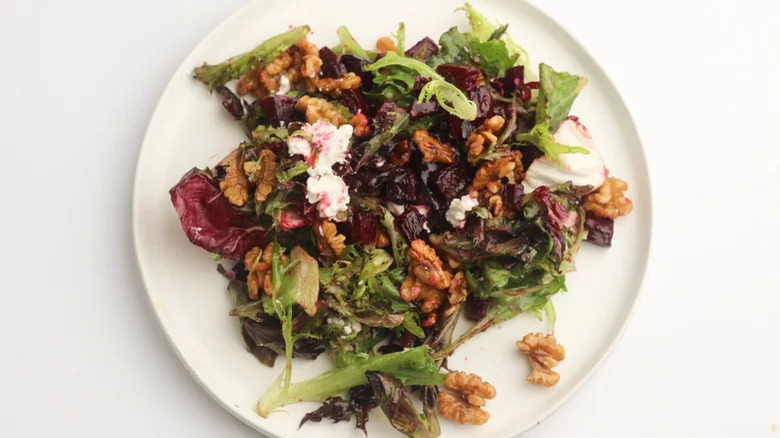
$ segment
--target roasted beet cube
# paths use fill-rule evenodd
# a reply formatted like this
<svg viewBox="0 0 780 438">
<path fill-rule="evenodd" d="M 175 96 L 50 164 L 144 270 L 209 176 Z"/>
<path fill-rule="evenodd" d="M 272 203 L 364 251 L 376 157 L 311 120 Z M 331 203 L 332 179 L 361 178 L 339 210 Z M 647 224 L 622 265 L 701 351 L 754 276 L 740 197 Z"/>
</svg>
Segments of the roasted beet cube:
<svg viewBox="0 0 780 438">
<path fill-rule="evenodd" d="M 476 322 L 482 319 L 486 315 L 489 305 L 489 300 L 478 298 L 472 294 L 473 295 L 468 295 L 465 304 L 465 316 L 467 320 Z"/>
<path fill-rule="evenodd" d="M 415 119 L 437 113 L 439 113 L 443 110 L 436 100 L 430 100 L 430 101 L 418 103 L 416 101 L 411 104 L 409 113 L 411 118 Z"/>
<path fill-rule="evenodd" d="M 365 70 L 365 66 L 371 64 L 370 60 L 350 54 L 345 54 L 340 57 L 340 61 L 345 67 L 347 72 L 351 72 L 361 77 L 361 86 L 366 89 L 371 88 L 373 81 L 373 73 Z"/>
<path fill-rule="evenodd" d="M 452 83 L 457 87 L 464 91 L 471 91 L 477 89 L 482 74 L 477 68 L 461 64 L 443 64 L 436 67 L 437 72 L 443 76 L 447 81 Z"/>
<path fill-rule="evenodd" d="M 477 121 L 493 115 L 494 108 L 493 99 L 490 92 L 490 87 L 481 84 L 474 89 L 468 91 L 468 97 L 477 105 Z"/>
<path fill-rule="evenodd" d="M 587 241 L 603 247 L 610 247 L 614 229 L 614 220 L 609 218 L 602 218 L 590 212 L 586 212 L 586 218 L 584 226 L 588 233 L 586 240 Z"/>
<path fill-rule="evenodd" d="M 461 196 L 466 187 L 471 180 L 471 173 L 467 168 L 455 165 L 451 165 L 440 169 L 434 172 L 429 179 L 428 184 L 434 191 L 439 196 L 443 199 L 447 206 L 454 199 Z"/>
<path fill-rule="evenodd" d="M 458 117 L 453 115 L 448 115 L 447 122 L 449 126 L 449 131 L 450 137 L 454 140 L 461 141 L 465 141 L 468 137 L 476 128 L 475 124 L 469 121 L 464 120 Z"/>
<path fill-rule="evenodd" d="M 397 168 L 392 171 L 386 187 L 386 198 L 390 201 L 403 204 L 406 203 L 412 203 L 416 201 L 418 192 L 417 181 L 412 171 L 404 168 Z"/>
<path fill-rule="evenodd" d="M 373 244 L 376 238 L 377 220 L 373 213 L 366 211 L 353 211 L 351 218 L 351 241 L 366 245 Z"/>
<path fill-rule="evenodd" d="M 431 57 L 437 55 L 439 52 L 439 45 L 429 37 L 425 37 L 410 48 L 404 52 L 406 56 L 425 62 Z"/>
<path fill-rule="evenodd" d="M 363 94 L 360 90 L 345 90 L 339 102 L 351 111 L 352 114 L 356 114 L 361 113 L 367 116 L 370 114 L 369 105 Z"/>
<path fill-rule="evenodd" d="M 395 218 L 395 226 L 407 239 L 410 242 L 414 240 L 427 235 L 425 227 L 426 218 L 415 208 L 409 208 L 399 216 Z"/>
<path fill-rule="evenodd" d="M 370 169 L 367 167 L 362 167 L 357 173 L 347 177 L 345 180 L 352 190 L 354 190 L 361 194 L 371 196 L 379 196 L 388 179 L 389 175 L 387 172 L 380 172 Z"/>
<path fill-rule="evenodd" d="M 272 95 L 259 100 L 259 105 L 261 108 L 265 117 L 273 127 L 281 127 L 292 122 L 293 118 L 295 103 L 296 105 L 298 99 L 284 95 Z"/>
<path fill-rule="evenodd" d="M 374 123 L 376 131 L 384 131 L 390 129 L 399 115 L 404 115 L 408 112 L 393 102 L 389 101 L 385 101 L 379 108 L 374 119 Z"/>
<path fill-rule="evenodd" d="M 347 73 L 345 66 L 340 61 L 338 55 L 329 48 L 325 46 L 319 50 L 319 55 L 322 62 L 321 73 L 322 77 L 329 78 L 337 78 Z"/>
</svg>

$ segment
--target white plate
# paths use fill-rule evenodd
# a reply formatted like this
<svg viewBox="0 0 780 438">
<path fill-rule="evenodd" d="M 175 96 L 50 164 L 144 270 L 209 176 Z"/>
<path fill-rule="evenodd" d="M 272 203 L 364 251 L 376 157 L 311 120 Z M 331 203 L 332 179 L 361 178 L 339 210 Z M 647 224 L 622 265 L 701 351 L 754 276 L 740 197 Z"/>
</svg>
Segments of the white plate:
<svg viewBox="0 0 780 438">
<path fill-rule="evenodd" d="M 220 404 L 249 425 L 268 435 L 290 437 L 322 432 L 336 436 L 363 436 L 349 423 L 307 424 L 298 432 L 298 424 L 303 414 L 317 407 L 312 403 L 290 405 L 264 420 L 253 410 L 259 397 L 279 373 L 284 361 L 278 360 L 275 370 L 265 367 L 246 351 L 236 321 L 228 316 L 230 304 L 225 292 L 226 280 L 216 272 L 211 255 L 187 242 L 167 192 L 189 168 L 211 166 L 243 139 L 242 131 L 205 87 L 191 78 L 191 69 L 205 61 L 216 62 L 246 50 L 293 24 L 310 24 L 315 33 L 310 37 L 318 44 L 336 45 L 335 28 L 346 24 L 363 46 L 370 46 L 378 37 L 395 32 L 399 21 L 405 21 L 409 46 L 426 35 L 434 38 L 454 24 L 466 24 L 462 14 L 452 13 L 460 1 L 397 1 L 392 4 L 352 0 L 335 0 L 328 2 L 251 2 L 216 28 L 187 56 L 164 92 L 150 122 L 138 163 L 133 206 L 133 229 L 138 261 L 151 303 L 172 345 L 189 371 Z M 590 82 L 575 103 L 573 111 L 588 126 L 612 173 L 628 181 L 635 208 L 631 215 L 617 222 L 613 247 L 608 250 L 585 244 L 577 260 L 578 272 L 568 276 L 568 292 L 554 297 L 558 318 L 556 336 L 566 349 L 566 359 L 556 369 L 563 375 L 557 387 L 545 388 L 524 382 L 530 365 L 515 349 L 514 342 L 530 331 L 547 330 L 546 324 L 525 315 L 477 337 L 456 352 L 449 366 L 477 373 L 498 387 L 498 396 L 486 406 L 492 417 L 484 426 L 463 426 L 442 419 L 442 437 L 467 437 L 476 433 L 497 438 L 514 436 L 536 424 L 565 402 L 606 356 L 624 328 L 637 298 L 649 248 L 651 221 L 649 181 L 640 141 L 629 113 L 614 86 L 587 52 L 550 18 L 526 3 L 494 1 L 474 2 L 489 17 L 500 17 L 516 40 L 528 50 L 534 62 L 544 61 L 561 70 L 588 76 Z M 317 361 L 295 360 L 293 380 L 309 378 L 328 368 L 328 358 L 322 357 Z M 372 413 L 368 426 L 370 438 L 399 436 L 379 411 Z"/>
</svg>

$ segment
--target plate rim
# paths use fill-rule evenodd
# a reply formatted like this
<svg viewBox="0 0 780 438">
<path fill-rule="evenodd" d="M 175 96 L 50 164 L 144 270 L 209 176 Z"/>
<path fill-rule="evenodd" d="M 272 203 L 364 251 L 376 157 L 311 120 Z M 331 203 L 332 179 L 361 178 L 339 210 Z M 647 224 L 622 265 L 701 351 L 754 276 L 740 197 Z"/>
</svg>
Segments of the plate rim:
<svg viewBox="0 0 780 438">
<path fill-rule="evenodd" d="M 572 39 L 582 50 L 582 54 L 604 78 L 608 86 L 612 88 L 625 110 L 628 125 L 636 135 L 642 160 L 642 169 L 647 176 L 647 204 L 642 207 L 647 209 L 647 252 L 644 262 L 640 268 L 638 285 L 633 301 L 625 315 L 622 323 L 597 361 L 591 365 L 582 378 L 566 393 L 557 402 L 553 403 L 533 422 L 511 436 L 519 436 L 538 425 L 556 412 L 587 384 L 615 349 L 617 345 L 624 335 L 634 316 L 646 289 L 648 267 L 653 256 L 653 232 L 655 220 L 652 177 L 641 133 L 622 93 L 585 44 L 558 20 L 529 0 L 518 1 L 545 18 L 557 24 L 566 36 Z M 137 156 L 133 178 L 131 214 L 131 228 L 133 249 L 135 262 L 148 303 L 168 343 L 181 363 L 202 389 L 220 406 L 253 430 L 266 436 L 277 438 L 284 438 L 269 430 L 262 429 L 242 412 L 221 399 L 200 377 L 183 355 L 179 347 L 173 340 L 164 320 L 162 311 L 155 303 L 148 286 L 139 250 L 139 196 L 141 182 L 139 178 L 141 161 L 149 147 L 150 126 L 157 117 L 162 103 L 170 93 L 175 79 L 192 69 L 183 62 L 236 17 L 241 15 L 263 0 L 252 0 L 243 5 L 223 19 L 197 42 L 187 53 L 168 81 L 156 104 L 146 125 L 146 129 Z"/>
</svg>

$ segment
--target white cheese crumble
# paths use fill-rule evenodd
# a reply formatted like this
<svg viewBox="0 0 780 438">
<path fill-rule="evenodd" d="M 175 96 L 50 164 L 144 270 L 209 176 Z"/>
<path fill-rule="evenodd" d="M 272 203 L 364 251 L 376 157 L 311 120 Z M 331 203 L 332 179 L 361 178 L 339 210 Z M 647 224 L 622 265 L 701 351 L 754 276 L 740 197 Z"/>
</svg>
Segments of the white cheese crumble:
<svg viewBox="0 0 780 438">
<path fill-rule="evenodd" d="M 348 188 L 342 179 L 334 174 L 332 166 L 338 163 L 345 163 L 353 128 L 348 124 L 337 127 L 326 121 L 319 120 L 313 124 L 305 124 L 301 129 L 308 137 L 302 135 L 292 136 L 288 139 L 288 152 L 292 155 L 300 155 L 304 157 L 309 165 L 306 196 L 308 201 L 317 206 L 320 217 L 331 219 L 337 219 L 338 214 L 347 210 L 349 201 Z"/>
<path fill-rule="evenodd" d="M 460 198 L 456 198 L 452 200 L 445 216 L 447 221 L 455 227 L 460 228 L 464 227 L 466 214 L 468 212 L 478 205 L 478 201 L 469 195 L 465 195 Z"/>
<path fill-rule="evenodd" d="M 577 186 L 591 185 L 594 189 L 600 187 L 604 182 L 608 173 L 602 158 L 596 149 L 588 129 L 574 117 L 569 117 L 559 124 L 558 128 L 553 137 L 554 142 L 570 146 L 581 146 L 588 150 L 590 154 L 574 153 L 563 154 L 559 156 L 561 163 L 560 167 L 554 162 L 544 157 L 536 159 L 529 167 L 526 172 L 526 177 L 523 183 L 524 192 L 528 193 L 541 186 L 553 186 L 570 181 Z"/>
<path fill-rule="evenodd" d="M 279 89 L 276 94 L 283 95 L 287 94 L 290 90 L 291 89 L 291 85 L 289 80 L 286 75 L 281 75 L 280 80 L 280 85 Z"/>
</svg>

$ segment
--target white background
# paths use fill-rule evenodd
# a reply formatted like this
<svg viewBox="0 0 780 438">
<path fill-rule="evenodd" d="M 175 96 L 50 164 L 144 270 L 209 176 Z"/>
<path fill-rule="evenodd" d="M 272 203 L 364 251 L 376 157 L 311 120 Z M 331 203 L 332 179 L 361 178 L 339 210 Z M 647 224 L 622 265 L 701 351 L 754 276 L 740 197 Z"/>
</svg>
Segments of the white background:
<svg viewBox="0 0 780 438">
<path fill-rule="evenodd" d="M 3 193 L 0 204 L 0 437 L 256 437 L 256 433 L 221 409 L 189 376 L 168 345 L 148 305 L 135 264 L 130 231 L 131 181 L 141 140 L 157 99 L 180 61 L 209 30 L 243 4 L 244 0 L 25 1 L 0 0 L 0 143 Z M 780 437 L 780 236 L 780 138 L 780 30 L 776 1 L 535 1 L 587 47 L 614 81 L 634 115 L 645 144 L 653 185 L 655 220 L 653 252 L 640 305 L 621 342 L 594 377 L 562 409 L 524 436 L 531 437 L 613 436 L 618 437 Z"/>
</svg>

